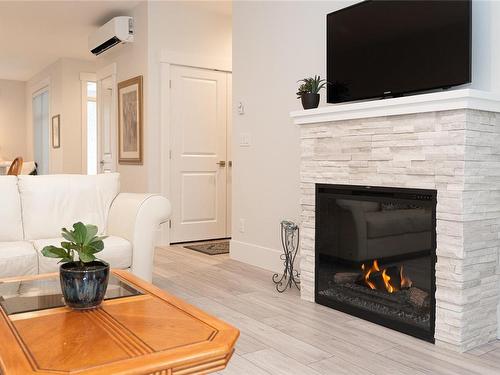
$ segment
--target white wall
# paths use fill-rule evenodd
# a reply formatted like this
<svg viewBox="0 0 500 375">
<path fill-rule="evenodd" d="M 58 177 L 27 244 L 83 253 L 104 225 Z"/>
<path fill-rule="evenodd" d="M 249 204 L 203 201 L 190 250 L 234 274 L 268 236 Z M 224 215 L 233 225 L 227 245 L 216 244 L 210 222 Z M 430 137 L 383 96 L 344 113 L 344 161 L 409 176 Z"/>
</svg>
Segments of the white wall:
<svg viewBox="0 0 500 375">
<path fill-rule="evenodd" d="M 82 168 L 82 157 L 83 153 L 82 146 L 82 138 L 83 126 L 87 125 L 82 123 L 82 94 L 80 73 L 94 73 L 96 68 L 95 63 L 93 62 L 70 59 L 62 59 L 62 90 L 61 137 L 61 146 L 63 149 L 63 173 L 86 173 Z"/>
<path fill-rule="evenodd" d="M 241 101 L 245 107 L 245 115 L 238 115 L 233 109 L 233 218 L 231 252 L 233 258 L 276 271 L 282 268 L 279 224 L 284 218 L 299 222 L 299 142 L 298 129 L 290 122 L 289 111 L 300 107 L 300 103 L 295 96 L 298 79 L 316 74 L 325 76 L 326 42 L 326 14 L 354 2 L 234 2 L 233 7 L 233 108 Z M 239 140 L 242 133 L 249 133 L 251 140 L 251 147 L 239 147 Z M 240 220 L 244 220 L 244 232 L 240 232 Z"/>
<path fill-rule="evenodd" d="M 495 92 L 500 92 L 500 23 L 498 22 L 500 15 L 500 1 L 494 0 L 473 0 L 472 35 L 472 52 L 473 56 L 472 77 L 472 87 L 483 90 Z"/>
<path fill-rule="evenodd" d="M 300 101 L 295 98 L 298 79 L 316 74 L 326 76 L 326 14 L 359 1 L 336 1 L 322 2 L 308 1 L 292 2 L 271 1 L 267 2 L 233 2 L 233 104 L 235 108 L 241 100 L 245 106 L 246 115 L 239 115 L 233 110 L 234 139 L 233 206 L 233 240 L 231 246 L 231 257 L 269 269 L 282 270 L 282 264 L 279 257 L 281 250 L 279 234 L 279 222 L 285 218 L 299 222 L 300 209 L 299 194 L 299 172 L 300 154 L 298 129 L 290 122 L 289 111 L 301 109 Z M 474 1 L 473 6 L 473 88 L 500 90 L 500 27 L 497 21 L 500 17 L 500 3 Z M 250 133 L 251 147 L 239 147 L 238 143 L 242 133 Z M 244 232 L 240 232 L 240 218 L 245 222 Z M 322 106 L 325 99 L 322 92 Z"/>
<path fill-rule="evenodd" d="M 94 62 L 61 58 L 31 78 L 26 84 L 26 119 L 25 117 L 27 152 L 29 158 L 33 159 L 33 144 L 32 99 L 33 92 L 41 87 L 42 83 L 47 82 L 49 86 L 49 117 L 60 115 L 61 148 L 55 149 L 50 146 L 49 161 L 49 173 L 85 173 L 82 169 L 82 106 L 80 72 L 95 72 L 95 66 Z"/>
<path fill-rule="evenodd" d="M 27 156 L 25 117 L 26 110 L 25 95 L 25 82 L 9 80 L 0 80 L 0 160 L 12 160 L 18 156 L 22 156 L 26 161 Z"/>
</svg>

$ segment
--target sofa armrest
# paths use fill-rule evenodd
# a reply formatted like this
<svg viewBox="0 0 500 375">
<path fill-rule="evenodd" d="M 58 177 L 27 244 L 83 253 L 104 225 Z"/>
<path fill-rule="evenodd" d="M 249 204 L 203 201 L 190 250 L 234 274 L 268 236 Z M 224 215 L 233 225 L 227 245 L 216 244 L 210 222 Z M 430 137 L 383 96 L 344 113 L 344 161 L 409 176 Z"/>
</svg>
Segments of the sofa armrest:
<svg viewBox="0 0 500 375">
<path fill-rule="evenodd" d="M 171 212 L 171 207 L 168 199 L 160 195 L 148 194 L 120 193 L 114 200 L 110 209 L 107 222 L 107 234 L 121 237 L 127 239 L 132 245 L 132 261 L 131 272 L 137 276 L 147 281 L 152 281 L 154 248 L 156 232 L 160 224 L 167 221 Z"/>
<path fill-rule="evenodd" d="M 353 234 L 354 238 L 341 245 L 347 247 L 343 250 L 346 254 L 346 259 L 357 261 L 363 260 L 369 258 L 367 246 L 367 227 L 366 214 L 369 212 L 374 212 L 379 210 L 379 204 L 375 202 L 361 201 L 338 199 L 337 204 L 350 215 L 355 231 Z"/>
</svg>

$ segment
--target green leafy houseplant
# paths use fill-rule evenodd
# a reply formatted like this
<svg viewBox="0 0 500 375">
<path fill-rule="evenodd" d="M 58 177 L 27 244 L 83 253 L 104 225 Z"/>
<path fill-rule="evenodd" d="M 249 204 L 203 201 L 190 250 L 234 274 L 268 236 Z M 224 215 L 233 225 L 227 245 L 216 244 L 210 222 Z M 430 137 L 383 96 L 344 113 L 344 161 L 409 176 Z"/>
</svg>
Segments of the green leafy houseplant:
<svg viewBox="0 0 500 375">
<path fill-rule="evenodd" d="M 319 91 L 326 86 L 327 82 L 319 76 L 314 75 L 314 78 L 310 77 L 299 80 L 298 82 L 301 83 L 296 94 L 298 99 L 301 99 L 304 94 L 319 94 Z"/>
<path fill-rule="evenodd" d="M 85 264 L 93 262 L 97 260 L 95 254 L 98 253 L 104 249 L 103 239 L 107 238 L 104 236 L 97 236 L 98 231 L 98 227 L 94 225 L 85 224 L 78 222 L 73 225 L 73 230 L 62 229 L 62 236 L 66 241 L 61 242 L 61 247 L 51 246 L 47 246 L 43 248 L 42 253 L 44 256 L 52 258 L 60 258 L 60 263 L 74 262 L 75 254 L 78 254 L 79 261 L 74 265 L 81 268 L 85 267 Z"/>
<path fill-rule="evenodd" d="M 62 235 L 65 240 L 61 242 L 61 247 L 53 246 L 47 246 L 42 249 L 42 253 L 45 257 L 54 258 L 59 258 L 61 264 L 59 273 L 62 293 L 67 306 L 76 309 L 89 309 L 98 307 L 102 302 L 106 292 L 109 279 L 110 268 L 109 264 L 96 258 L 96 254 L 100 252 L 104 249 L 104 242 L 105 236 L 97 236 L 98 230 L 97 226 L 93 225 L 86 225 L 80 222 L 73 224 L 73 230 L 62 228 Z M 77 254 L 79 259 L 74 261 Z"/>
</svg>

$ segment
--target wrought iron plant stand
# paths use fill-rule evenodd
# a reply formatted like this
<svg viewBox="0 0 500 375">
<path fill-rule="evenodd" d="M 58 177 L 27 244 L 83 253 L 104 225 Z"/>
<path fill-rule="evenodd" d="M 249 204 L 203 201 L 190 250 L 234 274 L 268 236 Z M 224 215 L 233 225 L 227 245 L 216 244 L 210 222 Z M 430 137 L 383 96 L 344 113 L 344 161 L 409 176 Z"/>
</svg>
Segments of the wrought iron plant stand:
<svg viewBox="0 0 500 375">
<path fill-rule="evenodd" d="M 281 276 L 277 273 L 273 275 L 272 279 L 278 292 L 283 293 L 287 288 L 291 288 L 294 284 L 299 290 L 300 278 L 300 273 L 294 269 L 294 263 L 298 250 L 300 237 L 298 225 L 293 222 L 285 220 L 281 222 L 281 240 L 284 252 L 280 257 L 284 262 L 285 267 L 282 275 Z"/>
</svg>

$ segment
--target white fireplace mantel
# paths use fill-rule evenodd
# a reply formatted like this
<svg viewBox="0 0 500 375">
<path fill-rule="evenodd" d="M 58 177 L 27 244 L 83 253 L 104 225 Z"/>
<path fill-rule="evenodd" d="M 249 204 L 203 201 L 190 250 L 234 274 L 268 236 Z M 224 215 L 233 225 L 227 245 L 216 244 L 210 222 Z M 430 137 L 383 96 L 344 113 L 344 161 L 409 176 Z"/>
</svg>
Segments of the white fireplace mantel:
<svg viewBox="0 0 500 375">
<path fill-rule="evenodd" d="M 500 112 L 500 95 L 473 89 L 459 89 L 404 97 L 331 105 L 315 109 L 296 111 L 289 113 L 296 125 L 302 125 L 314 123 L 320 123 L 344 120 L 378 117 L 409 114 L 464 109 L 470 109 L 495 112 Z"/>
</svg>

